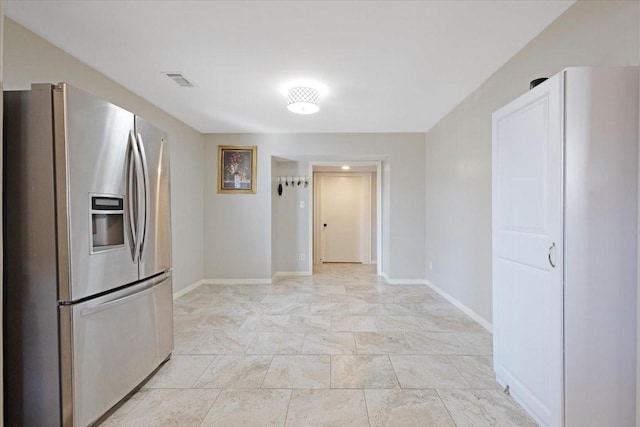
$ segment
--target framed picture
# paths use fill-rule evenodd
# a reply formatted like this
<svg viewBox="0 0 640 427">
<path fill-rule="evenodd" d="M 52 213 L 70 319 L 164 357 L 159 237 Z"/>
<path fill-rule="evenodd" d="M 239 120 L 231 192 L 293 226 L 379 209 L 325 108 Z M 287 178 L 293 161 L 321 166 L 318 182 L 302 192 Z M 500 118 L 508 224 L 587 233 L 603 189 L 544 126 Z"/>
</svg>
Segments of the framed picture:
<svg viewBox="0 0 640 427">
<path fill-rule="evenodd" d="M 257 146 L 219 146 L 218 159 L 219 163 L 218 168 L 218 193 L 237 194 L 256 194 L 256 178 Z"/>
</svg>

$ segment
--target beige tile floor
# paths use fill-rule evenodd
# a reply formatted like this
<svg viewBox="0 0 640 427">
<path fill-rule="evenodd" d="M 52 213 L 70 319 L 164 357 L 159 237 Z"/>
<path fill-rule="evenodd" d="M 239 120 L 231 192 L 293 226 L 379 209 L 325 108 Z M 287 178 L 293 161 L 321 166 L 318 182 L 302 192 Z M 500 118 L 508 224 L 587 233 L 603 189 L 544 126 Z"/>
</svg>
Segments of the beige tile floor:
<svg viewBox="0 0 640 427">
<path fill-rule="evenodd" d="M 515 402 L 501 391 L 492 371 L 492 336 L 427 286 L 388 285 L 376 275 L 373 266 L 331 264 L 318 267 L 312 277 L 279 278 L 273 285 L 203 285 L 175 301 L 175 350 L 171 359 L 127 401 L 104 422 L 101 426 L 388 426 L 536 426 Z"/>
</svg>

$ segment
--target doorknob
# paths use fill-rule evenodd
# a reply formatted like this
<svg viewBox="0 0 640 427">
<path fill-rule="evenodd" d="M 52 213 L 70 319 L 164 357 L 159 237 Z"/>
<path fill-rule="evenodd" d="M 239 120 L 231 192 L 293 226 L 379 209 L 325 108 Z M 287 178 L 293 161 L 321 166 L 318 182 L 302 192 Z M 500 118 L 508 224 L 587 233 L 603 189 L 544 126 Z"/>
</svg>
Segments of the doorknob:
<svg viewBox="0 0 640 427">
<path fill-rule="evenodd" d="M 327 224 L 325 223 L 324 222 L 323 227 L 327 227 Z"/>
</svg>

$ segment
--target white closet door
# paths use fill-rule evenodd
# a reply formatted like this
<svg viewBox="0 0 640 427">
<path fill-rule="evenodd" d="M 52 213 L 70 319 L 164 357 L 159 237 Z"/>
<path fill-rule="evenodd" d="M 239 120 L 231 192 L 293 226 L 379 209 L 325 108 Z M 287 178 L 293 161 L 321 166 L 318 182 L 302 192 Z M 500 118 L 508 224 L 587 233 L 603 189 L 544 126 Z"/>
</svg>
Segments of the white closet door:
<svg viewBox="0 0 640 427">
<path fill-rule="evenodd" d="M 498 379 L 522 405 L 527 407 L 541 425 L 561 426 L 563 422 L 563 244 L 563 74 L 559 74 L 493 114 L 493 284 L 494 366 Z"/>
</svg>

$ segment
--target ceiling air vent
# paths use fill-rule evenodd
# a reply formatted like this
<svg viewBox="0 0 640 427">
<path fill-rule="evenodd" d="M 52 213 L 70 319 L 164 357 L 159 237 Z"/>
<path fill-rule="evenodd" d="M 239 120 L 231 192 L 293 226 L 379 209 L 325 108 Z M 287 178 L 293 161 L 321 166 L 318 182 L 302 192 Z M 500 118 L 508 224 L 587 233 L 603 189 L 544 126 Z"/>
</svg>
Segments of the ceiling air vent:
<svg viewBox="0 0 640 427">
<path fill-rule="evenodd" d="M 181 87 L 196 87 L 196 85 L 187 77 L 182 73 L 180 72 L 163 72 L 166 76 L 170 78 Z"/>
</svg>

